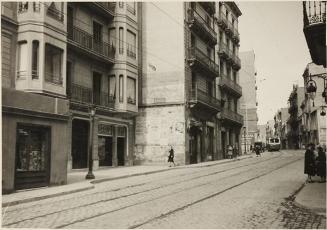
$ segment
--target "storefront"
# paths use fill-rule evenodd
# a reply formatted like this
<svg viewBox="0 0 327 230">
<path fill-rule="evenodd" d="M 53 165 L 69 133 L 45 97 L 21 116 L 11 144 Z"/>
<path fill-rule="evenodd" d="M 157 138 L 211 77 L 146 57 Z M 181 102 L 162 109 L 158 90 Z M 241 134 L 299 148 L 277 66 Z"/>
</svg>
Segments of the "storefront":
<svg viewBox="0 0 327 230">
<path fill-rule="evenodd" d="M 8 89 L 3 88 L 2 91 L 2 187 L 2 193 L 9 193 L 16 190 L 32 188 L 53 185 L 67 184 L 67 164 L 68 140 L 67 136 L 68 124 L 68 105 L 67 100 Z"/>
</svg>

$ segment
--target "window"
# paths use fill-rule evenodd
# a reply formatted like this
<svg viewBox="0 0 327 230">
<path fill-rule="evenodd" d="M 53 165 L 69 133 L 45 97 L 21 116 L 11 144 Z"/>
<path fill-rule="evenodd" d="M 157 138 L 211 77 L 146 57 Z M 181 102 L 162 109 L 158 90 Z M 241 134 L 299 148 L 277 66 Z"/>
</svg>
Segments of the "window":
<svg viewBox="0 0 327 230">
<path fill-rule="evenodd" d="M 208 80 L 207 85 L 207 91 L 209 96 L 213 96 L 213 86 L 212 82 L 209 82 Z"/>
<path fill-rule="evenodd" d="M 12 36 L 8 34 L 8 36 L 6 33 L 2 33 L 1 36 L 1 51 L 2 67 L 1 65 L 2 73 L 1 71 L 2 77 L 2 87 L 11 87 L 11 83 L 12 79 L 11 71 L 13 67 L 12 64 L 12 54 L 11 56 L 12 50 L 12 42 L 13 44 Z"/>
<path fill-rule="evenodd" d="M 127 12 L 128 10 L 131 14 L 135 15 L 136 13 L 136 8 L 135 10 L 136 6 L 135 2 L 127 2 Z"/>
<path fill-rule="evenodd" d="M 136 80 L 134 78 L 128 77 L 127 78 L 127 102 L 131 104 L 136 104 Z"/>
<path fill-rule="evenodd" d="M 123 102 L 123 87 L 124 89 L 123 82 L 124 84 L 123 79 L 123 75 L 120 75 L 119 78 L 119 102 Z"/>
<path fill-rule="evenodd" d="M 119 2 L 119 7 L 122 8 L 124 7 L 124 2 Z"/>
<path fill-rule="evenodd" d="M 52 83 L 61 85 L 63 80 L 62 77 L 62 64 L 63 50 L 49 44 L 46 44 L 45 49 L 45 80 Z"/>
<path fill-rule="evenodd" d="M 121 26 L 119 29 L 119 54 L 123 54 L 124 47 L 123 42 L 124 42 L 123 29 Z"/>
<path fill-rule="evenodd" d="M 116 79 L 115 75 L 110 75 L 109 78 L 109 99 L 110 99 L 114 100 L 116 97 Z"/>
<path fill-rule="evenodd" d="M 64 17 L 63 10 L 63 3 L 61 2 L 51 2 L 49 6 L 48 5 L 47 14 L 48 16 L 53 18 L 59 21 L 63 22 Z"/>
<path fill-rule="evenodd" d="M 18 43 L 18 53 L 19 55 L 18 60 L 17 77 L 18 78 L 23 77 L 27 75 L 27 61 L 28 57 L 27 46 L 27 42 L 25 41 Z"/>
<path fill-rule="evenodd" d="M 37 41 L 33 41 L 32 46 L 32 79 L 37 79 L 39 78 L 38 71 L 38 58 L 39 46 L 39 42 Z"/>
<path fill-rule="evenodd" d="M 97 43 L 101 43 L 102 41 L 102 25 L 94 21 L 93 24 L 93 34 L 94 42 Z"/>
<path fill-rule="evenodd" d="M 19 2 L 18 7 L 18 13 L 22 13 L 27 12 L 28 8 L 28 2 Z"/>
<path fill-rule="evenodd" d="M 127 56 L 132 57 L 130 58 L 136 59 L 136 35 L 132 32 L 128 30 L 127 31 Z"/>
<path fill-rule="evenodd" d="M 112 27 L 114 28 L 109 28 L 108 32 L 109 38 L 109 45 L 113 47 L 116 47 L 116 28 Z"/>
</svg>

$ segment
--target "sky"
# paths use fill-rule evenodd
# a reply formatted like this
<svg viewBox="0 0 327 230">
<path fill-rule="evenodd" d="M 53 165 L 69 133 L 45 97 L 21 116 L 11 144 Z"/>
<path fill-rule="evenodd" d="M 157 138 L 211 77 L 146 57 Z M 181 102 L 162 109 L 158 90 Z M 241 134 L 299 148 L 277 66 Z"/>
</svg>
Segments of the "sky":
<svg viewBox="0 0 327 230">
<path fill-rule="evenodd" d="M 249 2 L 241 1 L 237 3 L 242 12 L 242 16 L 239 16 L 240 52 L 245 51 L 254 50 L 255 54 L 255 65 L 257 72 L 257 84 L 258 88 L 257 93 L 259 124 L 265 124 L 268 120 L 272 120 L 278 109 L 283 107 L 287 107 L 287 100 L 292 90 L 293 83 L 303 87 L 303 80 L 302 75 L 307 64 L 311 62 L 310 54 L 305 39 L 303 31 L 303 10 L 301 1 L 283 2 Z"/>
</svg>

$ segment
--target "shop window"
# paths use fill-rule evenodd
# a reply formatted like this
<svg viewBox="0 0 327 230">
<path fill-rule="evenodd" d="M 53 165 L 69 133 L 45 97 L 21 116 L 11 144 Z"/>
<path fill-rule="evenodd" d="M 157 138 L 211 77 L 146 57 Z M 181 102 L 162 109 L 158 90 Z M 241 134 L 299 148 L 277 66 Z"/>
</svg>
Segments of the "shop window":
<svg viewBox="0 0 327 230">
<path fill-rule="evenodd" d="M 131 104 L 136 104 L 136 80 L 134 78 L 128 77 L 127 78 L 127 102 Z"/>
<path fill-rule="evenodd" d="M 18 47 L 18 52 L 19 58 L 18 56 L 18 61 L 17 66 L 18 64 L 17 73 L 17 78 L 23 78 L 27 76 L 27 71 L 28 67 L 27 64 L 28 57 L 27 42 L 25 41 L 21 41 L 23 42 L 19 42 Z"/>
<path fill-rule="evenodd" d="M 63 50 L 49 44 L 46 44 L 45 49 L 45 80 L 52 83 L 61 85 L 63 83 L 62 72 L 62 68 Z"/>
<path fill-rule="evenodd" d="M 48 134 L 47 130 L 43 128 L 24 126 L 18 126 L 17 131 L 17 154 L 16 167 L 16 171 L 21 172 L 32 172 L 45 171 L 47 168 L 47 164 L 49 145 Z"/>
<path fill-rule="evenodd" d="M 120 75 L 119 78 L 119 102 L 123 102 L 123 92 L 124 94 L 123 89 L 124 89 L 123 82 L 124 84 L 123 79 L 123 75 Z"/>
<path fill-rule="evenodd" d="M 38 59 L 39 53 L 39 41 L 36 41 L 36 40 L 32 42 L 32 79 L 37 79 L 39 78 L 38 67 L 38 63 L 39 57 Z"/>
</svg>

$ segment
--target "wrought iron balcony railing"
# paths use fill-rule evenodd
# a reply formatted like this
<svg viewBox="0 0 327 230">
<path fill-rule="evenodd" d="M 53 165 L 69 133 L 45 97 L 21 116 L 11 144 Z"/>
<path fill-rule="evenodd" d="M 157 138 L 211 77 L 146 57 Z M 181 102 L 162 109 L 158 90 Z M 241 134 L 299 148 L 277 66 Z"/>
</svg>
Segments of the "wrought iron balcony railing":
<svg viewBox="0 0 327 230">
<path fill-rule="evenodd" d="M 304 27 L 316 24 L 324 23 L 325 25 L 326 21 L 326 1 L 304 1 L 303 3 L 304 23 Z"/>
<path fill-rule="evenodd" d="M 198 31 L 200 36 L 201 36 L 205 39 L 209 39 L 210 42 L 216 44 L 217 42 L 217 34 L 214 30 L 213 21 L 211 16 L 207 15 L 205 20 L 195 9 L 190 8 L 188 11 L 188 23 Z"/>
<path fill-rule="evenodd" d="M 205 104 L 215 109 L 216 110 L 220 111 L 221 109 L 221 101 L 218 99 L 210 95 L 202 90 L 198 88 L 196 88 L 191 90 L 191 101 L 194 101 L 199 102 L 203 104 Z"/>
<path fill-rule="evenodd" d="M 220 74 L 219 82 L 219 86 L 225 88 L 231 92 L 237 95 L 238 96 L 242 96 L 242 87 L 238 84 L 230 79 L 225 75 L 224 74 Z"/>
<path fill-rule="evenodd" d="M 68 29 L 68 39 L 76 43 L 81 47 L 92 53 L 94 53 L 112 61 L 114 61 L 113 60 L 115 56 L 115 47 L 105 42 L 96 40 L 92 35 L 74 26 L 69 28 Z"/>
<path fill-rule="evenodd" d="M 195 62 L 193 61 L 195 61 L 199 63 L 201 67 L 207 70 L 213 74 L 211 75 L 218 75 L 219 73 L 219 65 L 217 64 L 209 57 L 205 54 L 199 49 L 195 47 L 190 47 L 188 50 L 188 55 L 189 61 Z"/>
<path fill-rule="evenodd" d="M 86 2 L 82 4 L 87 4 L 91 9 L 95 11 L 95 13 L 101 14 L 104 18 L 105 17 L 109 19 L 111 19 L 114 17 L 115 13 L 116 6 L 116 2 Z"/>
<path fill-rule="evenodd" d="M 94 93 L 94 91 L 90 88 L 85 87 L 75 84 L 71 84 L 70 100 L 81 103 L 98 105 L 101 106 L 106 107 L 113 108 L 115 103 L 115 99 L 113 95 L 108 95 L 110 94 L 102 92 L 100 93 Z"/>
<path fill-rule="evenodd" d="M 58 21 L 63 22 L 64 20 L 64 14 L 63 12 L 58 10 L 53 7 L 50 7 L 53 5 L 48 6 L 46 7 L 47 13 L 48 16 Z"/>
<path fill-rule="evenodd" d="M 238 124 L 241 125 L 243 124 L 243 116 L 234 111 L 227 109 L 223 109 L 221 112 L 221 118 L 224 120 L 228 120 Z"/>
<path fill-rule="evenodd" d="M 208 11 L 208 13 L 212 15 L 213 14 L 215 13 L 215 2 L 199 2 L 203 7 L 204 9 Z"/>
</svg>

